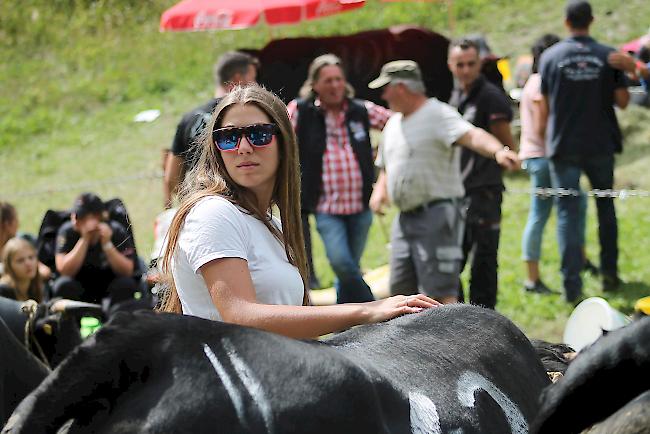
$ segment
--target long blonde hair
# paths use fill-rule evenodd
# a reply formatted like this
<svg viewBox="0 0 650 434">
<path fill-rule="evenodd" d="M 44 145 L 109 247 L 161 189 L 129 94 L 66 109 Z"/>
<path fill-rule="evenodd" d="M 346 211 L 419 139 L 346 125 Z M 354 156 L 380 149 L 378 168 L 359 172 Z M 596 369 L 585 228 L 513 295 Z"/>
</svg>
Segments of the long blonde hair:
<svg viewBox="0 0 650 434">
<path fill-rule="evenodd" d="M 305 290 L 302 304 L 308 304 L 309 300 L 307 289 L 308 270 L 300 214 L 300 177 L 296 137 L 287 113 L 286 107 L 278 97 L 258 85 L 250 85 L 235 88 L 221 100 L 214 110 L 210 123 L 204 130 L 197 146 L 201 146 L 200 155 L 195 165 L 187 174 L 179 192 L 180 206 L 173 219 L 167 236 L 168 240 L 163 259 L 162 268 L 168 288 L 162 296 L 159 311 L 182 313 L 180 301 L 171 273 L 172 264 L 180 233 L 186 217 L 196 203 L 207 196 L 221 196 L 238 205 L 262 222 L 284 246 L 287 257 L 290 263 L 298 268 Z M 267 218 L 268 209 L 259 209 L 252 192 L 236 183 L 227 172 L 220 152 L 213 143 L 212 132 L 215 126 L 219 127 L 225 114 L 232 106 L 239 104 L 251 104 L 261 109 L 278 127 L 279 164 L 270 206 L 276 205 L 279 210 L 283 229 L 282 233 Z"/>
<path fill-rule="evenodd" d="M 12 261 L 16 253 L 21 250 L 26 248 L 32 251 L 36 257 L 36 250 L 30 242 L 22 238 L 14 237 L 7 241 L 2 251 L 2 260 L 4 268 L 4 273 L 0 279 L 0 283 L 4 284 L 14 289 L 17 301 L 20 297 L 18 290 L 18 279 L 12 265 Z M 27 293 L 27 298 L 40 302 L 43 300 L 43 284 L 42 279 L 38 270 L 38 260 L 36 263 L 36 275 L 31 280 L 28 286 Z"/>
</svg>

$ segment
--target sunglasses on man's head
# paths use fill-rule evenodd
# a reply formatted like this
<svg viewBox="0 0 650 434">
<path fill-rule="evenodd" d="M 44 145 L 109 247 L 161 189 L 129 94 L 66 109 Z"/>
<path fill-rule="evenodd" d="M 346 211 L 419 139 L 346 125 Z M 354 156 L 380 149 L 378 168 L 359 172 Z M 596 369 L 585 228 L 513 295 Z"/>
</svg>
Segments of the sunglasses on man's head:
<svg viewBox="0 0 650 434">
<path fill-rule="evenodd" d="M 215 128 L 212 133 L 213 140 L 219 150 L 224 151 L 237 151 L 243 134 L 249 142 L 253 147 L 263 147 L 268 145 L 272 142 L 273 136 L 277 134 L 279 130 L 276 124 L 255 124 L 242 127 L 235 127 Z"/>
</svg>

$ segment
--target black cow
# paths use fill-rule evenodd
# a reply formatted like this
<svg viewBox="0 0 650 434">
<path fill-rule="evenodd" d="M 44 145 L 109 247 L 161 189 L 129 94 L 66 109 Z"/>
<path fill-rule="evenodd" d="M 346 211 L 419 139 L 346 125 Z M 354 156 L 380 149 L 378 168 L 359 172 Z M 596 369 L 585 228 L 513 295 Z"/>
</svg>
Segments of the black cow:
<svg viewBox="0 0 650 434">
<path fill-rule="evenodd" d="M 182 432 L 267 433 L 478 433 L 527 433 L 530 420 L 537 414 L 539 393 L 550 381 L 530 342 L 509 320 L 492 311 L 465 305 L 439 307 L 384 323 L 352 328 L 323 342 L 294 340 L 254 329 L 178 315 L 145 313 L 119 314 L 91 338 L 78 347 L 15 411 L 2 433 L 53 433 L 68 420 L 74 419 L 70 432 L 120 433 L 125 432 L 178 433 Z"/>
<path fill-rule="evenodd" d="M 49 369 L 31 354 L 25 348 L 16 338 L 14 334 L 0 317 L 0 421 L 4 424 L 21 400 L 37 387 L 49 373 Z"/>
<path fill-rule="evenodd" d="M 579 433 L 597 423 L 588 433 L 593 434 L 609 434 L 646 433 L 650 431 L 650 316 L 634 322 L 626 327 L 610 332 L 598 340 L 591 346 L 582 350 L 568 368 L 564 377 L 543 392 L 543 405 L 533 427 L 533 432 L 541 433 Z"/>
</svg>

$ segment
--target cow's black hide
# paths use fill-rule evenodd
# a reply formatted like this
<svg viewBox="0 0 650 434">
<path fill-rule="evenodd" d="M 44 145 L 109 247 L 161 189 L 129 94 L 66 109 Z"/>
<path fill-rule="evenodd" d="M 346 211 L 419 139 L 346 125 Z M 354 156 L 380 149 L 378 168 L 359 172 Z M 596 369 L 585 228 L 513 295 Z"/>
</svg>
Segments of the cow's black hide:
<svg viewBox="0 0 650 434">
<path fill-rule="evenodd" d="M 617 411 L 606 419 L 587 430 L 589 434 L 646 434 L 650 433 L 650 391 L 646 391 L 622 407 Z"/>
<path fill-rule="evenodd" d="M 16 338 L 4 321 L 0 317 L 0 420 L 3 425 L 23 398 L 33 391 L 48 374 L 49 370 L 30 353 L 24 347 Z"/>
<path fill-rule="evenodd" d="M 549 380 L 528 339 L 509 321 L 495 312 L 471 306 L 459 305 L 432 309 L 379 324 L 356 327 L 324 342 L 300 341 L 249 328 L 184 316 L 151 313 L 119 314 L 98 333 L 78 347 L 40 386 L 21 403 L 3 432 L 20 433 L 53 432 L 70 418 L 76 419 L 70 432 L 120 433 L 125 432 L 173 433 L 177 432 L 270 433 L 426 433 L 448 432 L 525 433 L 538 408 L 538 396 Z"/>
<path fill-rule="evenodd" d="M 649 411 L 640 411 L 635 414 L 618 411 L 623 407 L 629 405 L 628 409 L 638 409 L 640 404 L 648 402 L 648 394 L 642 395 L 650 389 L 650 318 L 644 318 L 625 327 L 609 333 L 581 352 L 571 364 L 562 379 L 544 391 L 542 407 L 533 427 L 533 432 L 542 433 L 578 433 L 615 413 L 604 425 L 609 428 L 600 432 L 615 433 L 648 432 L 650 425 Z M 631 420 L 635 420 L 638 425 L 630 425 Z M 628 403 L 638 397 L 640 401 Z M 643 420 L 643 424 L 638 424 L 638 420 Z"/>
</svg>

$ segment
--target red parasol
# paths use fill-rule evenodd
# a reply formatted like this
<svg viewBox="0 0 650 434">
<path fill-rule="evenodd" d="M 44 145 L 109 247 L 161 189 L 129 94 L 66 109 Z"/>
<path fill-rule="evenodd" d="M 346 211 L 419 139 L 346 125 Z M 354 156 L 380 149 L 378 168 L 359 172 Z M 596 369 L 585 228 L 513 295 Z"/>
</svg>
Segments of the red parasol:
<svg viewBox="0 0 650 434">
<path fill-rule="evenodd" d="M 322 17 L 358 8 L 364 6 L 365 0 L 183 0 L 163 13 L 160 24 L 160 31 L 186 31 L 238 29 L 254 26 L 261 22 L 271 25 L 289 24 Z"/>
</svg>

